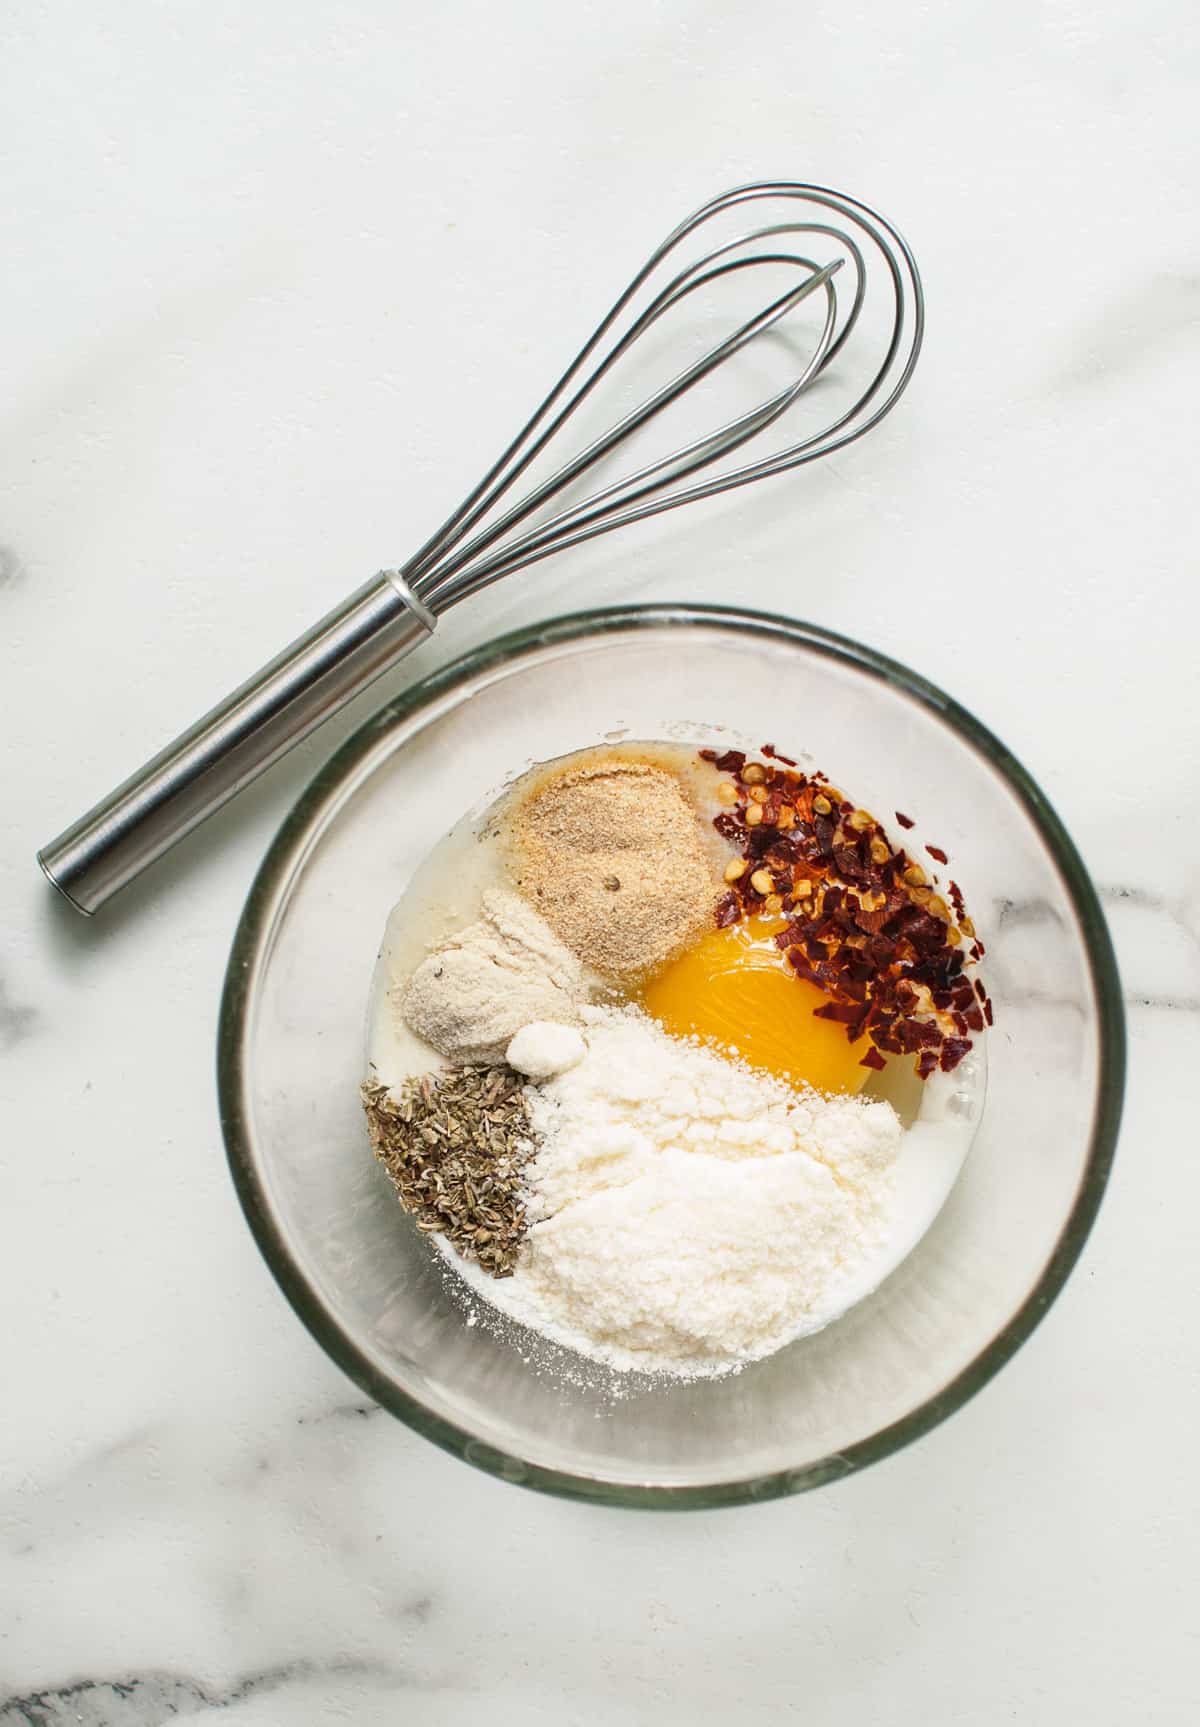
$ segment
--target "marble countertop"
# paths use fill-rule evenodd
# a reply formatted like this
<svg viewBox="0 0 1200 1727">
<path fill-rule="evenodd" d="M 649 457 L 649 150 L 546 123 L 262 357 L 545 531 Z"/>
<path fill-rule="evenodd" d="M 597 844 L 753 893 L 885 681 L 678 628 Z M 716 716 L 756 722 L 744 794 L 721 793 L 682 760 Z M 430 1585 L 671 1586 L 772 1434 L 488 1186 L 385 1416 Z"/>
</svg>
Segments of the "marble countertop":
<svg viewBox="0 0 1200 1727">
<path fill-rule="evenodd" d="M 724 1722 L 1185 1723 L 1197 1713 L 1195 1228 L 1200 1178 L 1187 1093 L 1200 1017 L 1200 699 L 1194 469 L 1200 389 L 1196 14 L 1177 0 L 1013 8 L 652 4 L 402 7 L 375 2 L 78 6 L 17 0 L 0 22 L 0 689 L 0 1129 L 4 1399 L 0 1411 L 0 1727 L 138 1727 L 213 1713 L 233 1723 L 610 1724 Z M 597 601 L 737 598 L 816 619 L 921 667 L 997 730 L 1038 777 L 1089 860 L 1111 919 L 1127 990 L 1133 1064 L 1121 1150 L 1101 1217 L 1063 1297 L 1015 1360 L 963 1412 L 884 1465 L 795 1501 L 672 1518 L 557 1503 L 475 1473 L 366 1404 L 295 1320 L 250 1241 L 225 1169 L 212 1080 L 215 1019 L 227 946 L 252 874 L 289 802 L 355 715 L 312 742 L 92 925 L 53 899 L 33 864 L 34 848 L 380 563 L 399 559 L 463 491 L 633 264 L 689 208 L 725 185 L 768 175 L 829 181 L 877 202 L 909 233 L 927 278 L 929 341 L 911 393 L 880 434 L 790 481 L 547 565 L 450 618 L 420 659 L 426 668 L 505 627 Z"/>
</svg>

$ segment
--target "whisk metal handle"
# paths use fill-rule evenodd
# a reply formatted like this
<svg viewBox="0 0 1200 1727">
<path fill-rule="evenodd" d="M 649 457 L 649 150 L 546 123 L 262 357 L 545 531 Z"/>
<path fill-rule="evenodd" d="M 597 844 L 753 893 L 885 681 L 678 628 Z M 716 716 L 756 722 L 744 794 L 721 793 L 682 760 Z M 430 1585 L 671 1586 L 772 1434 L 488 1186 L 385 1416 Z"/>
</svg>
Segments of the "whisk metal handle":
<svg viewBox="0 0 1200 1727">
<path fill-rule="evenodd" d="M 131 879 L 232 798 L 264 770 L 431 634 L 437 620 L 396 571 L 377 574 L 37 854 L 47 879 L 81 912 L 91 915 Z"/>
</svg>

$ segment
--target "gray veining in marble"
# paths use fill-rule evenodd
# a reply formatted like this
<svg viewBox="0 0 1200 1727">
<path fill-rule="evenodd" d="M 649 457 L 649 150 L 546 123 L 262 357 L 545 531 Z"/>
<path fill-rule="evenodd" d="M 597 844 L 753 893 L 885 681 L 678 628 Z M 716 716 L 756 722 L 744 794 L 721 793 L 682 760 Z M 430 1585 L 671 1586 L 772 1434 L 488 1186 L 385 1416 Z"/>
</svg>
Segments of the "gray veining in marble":
<svg viewBox="0 0 1200 1727">
<path fill-rule="evenodd" d="M 4 978 L 0 975 L 0 1053 L 9 1050 L 22 1043 L 33 1034 L 38 1021 L 38 1011 L 30 1005 L 14 999 Z"/>
<path fill-rule="evenodd" d="M 0 543 L 0 590 L 16 586 L 26 575 L 25 567 L 14 548 L 8 544 Z"/>
<path fill-rule="evenodd" d="M 1200 273 L 1186 269 L 1159 272 L 1125 287 L 1118 296 L 1095 312 L 1082 317 L 1075 335 L 1073 355 L 1053 378 L 1050 393 L 1055 397 L 1064 390 L 1107 387 L 1118 372 L 1143 368 L 1156 354 L 1187 343 L 1200 329 Z"/>
<path fill-rule="evenodd" d="M 0 1699 L 0 1727 L 158 1727 L 168 1720 L 192 1718 L 210 1712 L 225 1711 L 259 1696 L 275 1696 L 287 1719 L 303 1721 L 307 1698 L 320 1685 L 325 1708 L 330 1706 L 339 1685 L 351 1681 L 356 1694 L 364 1683 L 386 1690 L 401 1690 L 408 1682 L 400 1669 L 385 1662 L 338 1657 L 325 1662 L 299 1661 L 251 1671 L 222 1686 L 210 1686 L 193 1676 L 167 1671 L 124 1673 L 119 1677 L 75 1680 Z"/>
</svg>

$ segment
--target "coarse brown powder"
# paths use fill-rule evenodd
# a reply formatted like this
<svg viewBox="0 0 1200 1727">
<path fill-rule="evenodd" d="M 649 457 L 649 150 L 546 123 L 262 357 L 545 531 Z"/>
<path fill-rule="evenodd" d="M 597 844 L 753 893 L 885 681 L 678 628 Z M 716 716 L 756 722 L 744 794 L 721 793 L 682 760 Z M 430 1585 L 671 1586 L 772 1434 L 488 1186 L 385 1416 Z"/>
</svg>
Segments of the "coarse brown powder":
<svg viewBox="0 0 1200 1727">
<path fill-rule="evenodd" d="M 540 783 L 509 815 L 508 841 L 515 884 L 566 944 L 594 971 L 616 982 L 629 983 L 658 969 L 711 924 L 719 888 L 702 844 L 698 818 L 679 780 L 663 768 L 615 754 L 573 766 Z"/>
</svg>

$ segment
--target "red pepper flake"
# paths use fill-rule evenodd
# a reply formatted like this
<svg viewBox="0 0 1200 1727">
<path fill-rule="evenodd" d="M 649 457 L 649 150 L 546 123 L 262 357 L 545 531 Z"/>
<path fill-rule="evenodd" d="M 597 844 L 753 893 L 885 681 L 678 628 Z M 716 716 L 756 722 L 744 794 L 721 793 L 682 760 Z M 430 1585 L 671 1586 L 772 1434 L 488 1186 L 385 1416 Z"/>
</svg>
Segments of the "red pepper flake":
<svg viewBox="0 0 1200 1727">
<path fill-rule="evenodd" d="M 972 1047 L 968 1039 L 952 1037 L 946 1039 L 942 1046 L 940 1064 L 942 1071 L 949 1073 L 957 1067 Z"/>
<path fill-rule="evenodd" d="M 814 1010 L 814 1016 L 833 1022 L 849 1025 L 856 1025 L 863 1016 L 861 1006 L 855 1003 L 843 1004 L 832 1000 Z"/>
<path fill-rule="evenodd" d="M 716 910 L 716 920 L 718 928 L 730 927 L 742 914 L 742 909 L 735 893 L 726 893 L 718 903 Z"/>
<path fill-rule="evenodd" d="M 758 765 L 749 779 L 767 789 L 762 821 L 747 827 L 743 805 L 721 811 L 713 826 L 755 870 L 767 869 L 788 921 L 772 938 L 795 975 L 816 985 L 826 997 L 815 1016 L 844 1027 L 851 1044 L 868 1035 L 871 1047 L 862 1065 L 879 1071 L 888 1055 L 910 1055 L 920 1078 L 957 1067 L 971 1046 L 969 1035 L 992 1023 L 993 1011 L 980 981 L 964 976 L 964 966 L 982 957 L 983 943 L 951 945 L 949 937 L 955 926 L 927 910 L 931 891 L 920 878 L 916 884 L 903 879 L 912 862 L 903 849 L 893 849 L 877 823 L 864 832 L 854 827 L 855 805 L 841 796 L 827 813 L 813 810 L 815 796 L 827 797 L 828 778 L 819 772 L 807 777 L 771 745 L 762 751 L 781 766 Z M 750 889 L 750 871 L 717 903 L 716 922 L 722 929 L 761 911 L 761 897 Z M 719 771 L 745 779 L 746 756 L 741 751 L 699 753 Z M 961 890 L 952 882 L 947 891 L 959 923 L 966 917 Z M 783 808 L 796 812 L 783 831 L 776 825 Z M 942 849 L 931 845 L 925 849 L 942 864 L 949 860 Z M 897 810 L 899 824 L 910 829 L 915 822 Z"/>
<path fill-rule="evenodd" d="M 886 1067 L 886 1061 L 876 1048 L 869 1048 L 858 1065 L 877 1071 L 883 1071 Z"/>
<path fill-rule="evenodd" d="M 901 1048 L 907 1052 L 914 1053 L 927 1046 L 936 1044 L 939 1040 L 939 1033 L 936 1024 L 923 1022 L 915 1019 L 906 1019 L 898 1022 L 895 1028 L 895 1036 Z"/>
<path fill-rule="evenodd" d="M 739 773 L 746 762 L 745 752 L 730 749 L 714 759 L 714 765 L 719 772 L 726 773 Z"/>
<path fill-rule="evenodd" d="M 882 972 L 887 970 L 896 958 L 896 943 L 889 937 L 881 933 L 870 936 L 863 949 L 864 958 L 874 970 Z"/>
</svg>

